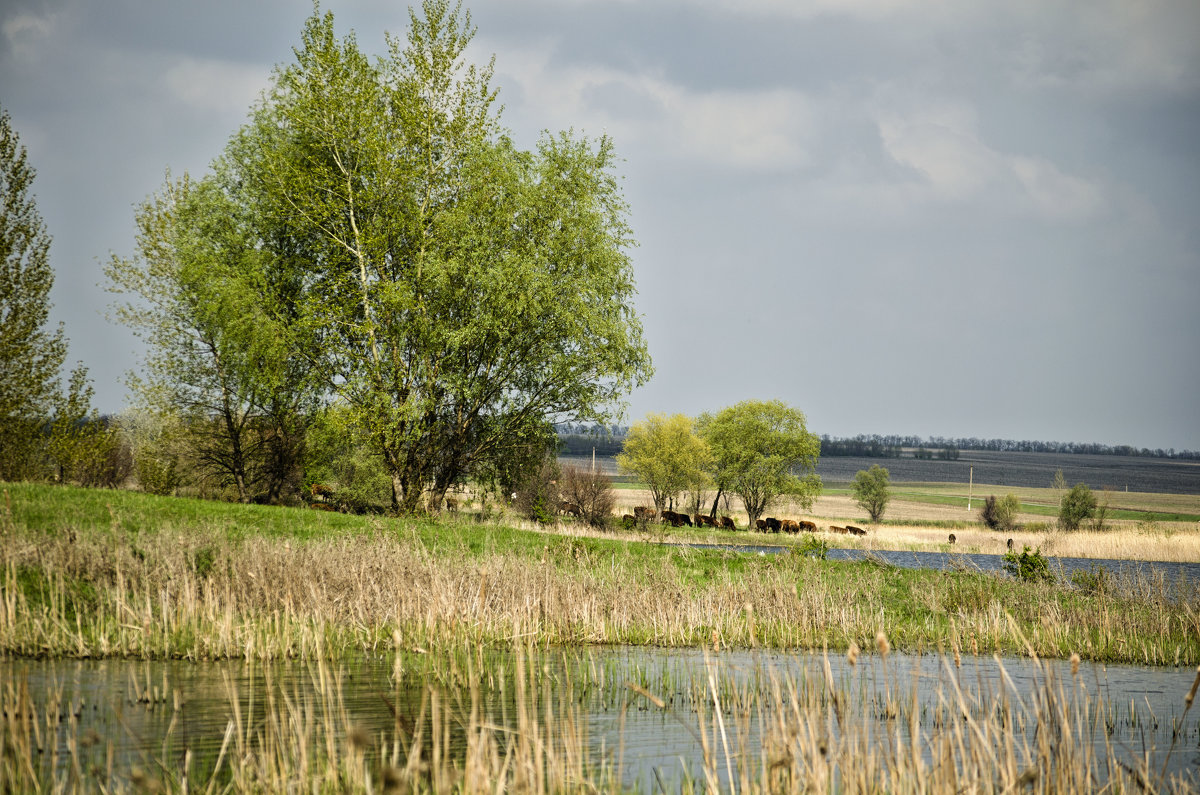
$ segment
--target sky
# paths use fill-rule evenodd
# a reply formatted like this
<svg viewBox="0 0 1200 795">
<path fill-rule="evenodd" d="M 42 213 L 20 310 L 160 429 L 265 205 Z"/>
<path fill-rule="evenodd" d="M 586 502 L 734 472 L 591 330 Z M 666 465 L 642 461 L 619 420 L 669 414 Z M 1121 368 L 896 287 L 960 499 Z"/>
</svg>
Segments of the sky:
<svg viewBox="0 0 1200 795">
<path fill-rule="evenodd" d="M 655 376 L 628 397 L 627 423 L 653 412 L 698 414 L 748 399 L 779 399 L 806 412 L 809 430 L 838 437 L 866 433 L 1068 441 L 1200 450 L 1200 42 L 1200 4 L 1192 0 L 814 0 L 482 0 L 466 4 L 478 31 L 470 53 L 477 64 L 493 56 L 503 122 L 520 146 L 532 147 L 543 129 L 613 138 L 638 247 L 630 252 Z M 101 411 L 117 412 L 129 403 L 124 376 L 139 366 L 140 342 L 106 316 L 113 297 L 104 290 L 103 262 L 134 253 L 134 207 L 173 175 L 205 173 L 269 82 L 273 65 L 288 63 L 313 4 L 301 0 L 7 0 L 0 12 L 0 100 L 38 173 L 33 192 L 52 239 L 54 323 L 64 324 L 71 359 L 89 367 Z M 384 53 L 384 31 L 404 35 L 408 5 L 380 0 L 326 0 L 340 34 L 354 31 L 362 50 Z"/>
</svg>

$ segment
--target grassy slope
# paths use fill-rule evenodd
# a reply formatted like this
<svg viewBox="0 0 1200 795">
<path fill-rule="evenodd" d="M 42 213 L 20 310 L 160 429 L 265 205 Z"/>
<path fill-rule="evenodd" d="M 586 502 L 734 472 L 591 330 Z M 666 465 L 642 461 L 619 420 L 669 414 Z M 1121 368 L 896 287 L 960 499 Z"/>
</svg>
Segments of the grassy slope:
<svg viewBox="0 0 1200 795">
<path fill-rule="evenodd" d="M 900 649 L 938 648 L 1065 656 L 1076 651 L 1088 658 L 1163 663 L 1200 661 L 1197 594 L 1182 603 L 1166 596 L 1160 583 L 1126 583 L 1092 595 L 1055 584 L 1028 584 L 986 574 L 902 570 L 862 563 L 822 562 L 791 554 L 764 557 L 723 551 L 698 551 L 636 541 L 542 533 L 493 524 L 346 516 L 309 510 L 238 505 L 39 485 L 7 484 L 0 509 L 3 574 L 0 650 L 20 654 L 171 656 L 322 656 L 395 643 L 411 647 L 463 643 L 501 643 L 531 637 L 539 643 L 611 643 L 801 647 L 867 645 L 883 629 Z"/>
</svg>

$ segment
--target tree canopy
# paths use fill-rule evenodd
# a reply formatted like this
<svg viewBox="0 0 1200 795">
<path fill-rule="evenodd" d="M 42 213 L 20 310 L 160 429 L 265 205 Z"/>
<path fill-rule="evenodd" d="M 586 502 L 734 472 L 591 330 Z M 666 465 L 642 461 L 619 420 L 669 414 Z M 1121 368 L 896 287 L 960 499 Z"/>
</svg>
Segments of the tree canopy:
<svg viewBox="0 0 1200 795">
<path fill-rule="evenodd" d="M 42 426 L 54 409 L 60 386 L 59 373 L 66 354 L 66 343 L 61 327 L 54 330 L 46 328 L 50 309 L 49 294 L 55 278 L 48 259 L 51 241 L 30 189 L 37 172 L 27 163 L 27 155 L 6 111 L 0 109 L 0 479 L 11 480 L 32 477 L 40 466 Z"/>
<path fill-rule="evenodd" d="M 739 495 L 745 505 L 751 527 L 780 496 L 788 495 L 808 510 L 821 489 L 821 481 L 815 471 L 820 449 L 820 438 L 807 430 L 804 413 L 780 401 L 756 401 L 750 400 L 724 409 L 714 415 L 703 415 L 700 419 L 700 433 L 712 449 L 714 478 L 719 490 Z"/>
<path fill-rule="evenodd" d="M 633 424 L 626 437 L 623 451 L 615 457 L 621 471 L 635 474 L 651 492 L 656 510 L 660 512 L 672 502 L 679 493 L 706 479 L 705 473 L 711 462 L 711 455 L 707 444 L 696 434 L 694 421 L 685 415 L 649 414 L 644 421 Z"/>
<path fill-rule="evenodd" d="M 885 468 L 878 465 L 872 465 L 869 470 L 859 470 L 851 484 L 851 491 L 858 505 L 867 511 L 872 522 L 879 522 L 883 516 L 891 496 L 889 484 L 889 471 Z"/>
<path fill-rule="evenodd" d="M 332 14 L 315 11 L 305 24 L 294 62 L 277 68 L 270 87 L 202 185 L 214 191 L 196 228 L 216 230 L 224 217 L 237 220 L 226 239 L 248 242 L 232 260 L 255 263 L 222 282 L 204 305 L 234 360 L 251 365 L 247 402 L 262 393 L 261 372 L 286 374 L 287 368 L 257 366 L 281 358 L 312 377 L 313 392 L 340 409 L 337 416 L 356 437 L 368 440 L 391 479 L 393 508 L 406 513 L 418 509 L 423 494 L 439 505 L 448 487 L 471 472 L 504 470 L 503 459 L 524 455 L 555 421 L 605 421 L 629 389 L 648 379 L 652 367 L 632 301 L 635 289 L 628 251 L 635 245 L 615 171 L 616 153 L 607 137 L 592 141 L 569 133 L 545 134 L 531 152 L 517 147 L 500 126 L 490 68 L 467 65 L 464 53 L 474 34 L 469 15 L 441 0 L 429 0 L 411 14 L 406 38 L 387 37 L 387 54 L 373 61 L 360 50 L 353 34 L 337 38 Z M 239 320 L 235 305 L 288 331 L 289 345 L 272 349 Z M 285 299 L 261 289 L 263 285 L 286 286 Z M 228 275 L 229 265 L 211 261 L 211 269 Z"/>
</svg>

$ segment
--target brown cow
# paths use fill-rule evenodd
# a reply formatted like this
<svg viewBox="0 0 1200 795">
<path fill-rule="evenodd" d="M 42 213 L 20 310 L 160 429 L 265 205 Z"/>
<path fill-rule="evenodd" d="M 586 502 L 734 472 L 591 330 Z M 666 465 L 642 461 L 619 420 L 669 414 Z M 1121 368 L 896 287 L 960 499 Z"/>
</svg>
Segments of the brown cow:
<svg viewBox="0 0 1200 795">
<path fill-rule="evenodd" d="M 563 500 L 560 504 L 559 509 L 561 513 L 568 514 L 578 517 L 582 515 L 582 508 L 577 504 Z"/>
<path fill-rule="evenodd" d="M 1007 548 L 1010 552 L 1013 548 L 1013 543 L 1014 545 L 1013 539 L 1009 538 L 1007 541 Z"/>
<path fill-rule="evenodd" d="M 785 519 L 781 521 L 781 530 L 786 533 L 790 533 L 794 534 L 799 532 L 799 525 L 795 520 Z"/>
<path fill-rule="evenodd" d="M 720 519 L 720 524 L 721 528 L 731 530 L 737 530 L 736 525 L 734 521 L 731 517 L 727 516 L 722 516 Z"/>
<path fill-rule="evenodd" d="M 756 520 L 755 526 L 757 530 L 761 532 L 765 532 L 767 528 L 767 524 L 765 519 L 759 519 Z"/>
<path fill-rule="evenodd" d="M 866 530 L 855 526 L 846 525 L 846 531 L 852 535 L 861 536 L 866 536 Z"/>
<path fill-rule="evenodd" d="M 847 534 L 848 532 L 845 527 L 837 526 L 830 526 L 829 528 L 830 532 L 841 534 Z"/>
<path fill-rule="evenodd" d="M 815 532 L 817 529 L 817 525 L 813 522 L 806 520 L 800 520 L 798 524 L 801 530 L 803 530 L 811 532 Z"/>
<path fill-rule="evenodd" d="M 656 511 L 652 508 L 645 506 L 638 506 L 634 508 L 634 516 L 639 519 L 653 520 L 656 516 Z"/>
<path fill-rule="evenodd" d="M 954 545 L 956 542 L 956 538 L 955 534 L 951 533 L 949 534 L 949 538 L 948 540 L 950 545 Z"/>
<path fill-rule="evenodd" d="M 698 527 L 704 526 L 705 527 L 717 527 L 717 522 L 713 517 L 697 513 L 694 517 L 695 525 Z"/>
</svg>

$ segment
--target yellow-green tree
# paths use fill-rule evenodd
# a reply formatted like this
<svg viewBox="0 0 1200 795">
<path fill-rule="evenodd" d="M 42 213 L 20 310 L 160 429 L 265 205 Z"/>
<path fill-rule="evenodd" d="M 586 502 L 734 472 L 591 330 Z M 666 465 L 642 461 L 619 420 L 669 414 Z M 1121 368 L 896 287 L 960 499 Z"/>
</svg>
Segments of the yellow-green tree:
<svg viewBox="0 0 1200 795">
<path fill-rule="evenodd" d="M 657 512 L 672 504 L 678 494 L 704 478 L 711 459 L 708 445 L 697 435 L 694 420 L 682 414 L 667 416 L 663 414 L 648 414 L 646 419 L 633 425 L 625 440 L 623 452 L 616 456 L 619 470 L 635 475 L 651 492 Z"/>
<path fill-rule="evenodd" d="M 821 489 L 821 481 L 815 470 L 820 451 L 820 438 L 807 430 L 805 416 L 801 411 L 780 401 L 751 401 L 742 402 L 700 419 L 700 432 L 712 450 L 714 479 L 720 492 L 738 494 L 745 506 L 751 527 L 781 495 L 789 495 L 805 508 L 809 508 Z"/>
</svg>

